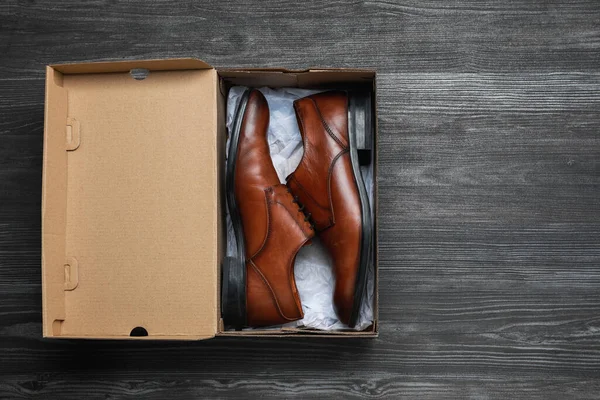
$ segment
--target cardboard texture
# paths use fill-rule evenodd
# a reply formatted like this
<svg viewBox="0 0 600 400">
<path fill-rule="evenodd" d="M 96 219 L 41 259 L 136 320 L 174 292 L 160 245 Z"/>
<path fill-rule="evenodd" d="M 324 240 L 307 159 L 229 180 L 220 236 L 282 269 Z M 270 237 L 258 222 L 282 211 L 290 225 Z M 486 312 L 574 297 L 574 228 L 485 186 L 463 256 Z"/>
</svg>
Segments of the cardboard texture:
<svg viewBox="0 0 600 400">
<path fill-rule="evenodd" d="M 375 72 L 366 70 L 330 70 L 238 69 L 216 70 L 199 59 L 176 59 L 55 65 L 47 67 L 46 87 L 42 208 L 43 337 L 110 339 L 203 339 L 215 336 L 317 336 L 324 333 L 298 329 L 288 330 L 224 331 L 219 305 L 220 265 L 224 250 L 223 212 L 224 192 L 225 100 L 230 85 L 305 87 L 350 84 L 375 85 Z M 373 328 L 362 332 L 326 332 L 326 337 L 372 337 L 377 335 L 377 307 L 376 303 Z M 135 79 L 129 72 L 135 68 L 150 71 L 144 79 Z M 148 336 L 130 336 L 138 332 Z M 377 292 L 377 257 L 375 273 Z"/>
</svg>

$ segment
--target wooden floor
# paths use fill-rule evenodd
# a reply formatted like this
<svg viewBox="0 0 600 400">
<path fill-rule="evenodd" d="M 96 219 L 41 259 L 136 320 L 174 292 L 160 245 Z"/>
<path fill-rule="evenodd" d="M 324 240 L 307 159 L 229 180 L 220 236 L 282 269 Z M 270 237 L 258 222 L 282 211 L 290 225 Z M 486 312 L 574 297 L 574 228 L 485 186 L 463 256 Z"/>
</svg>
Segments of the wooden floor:
<svg viewBox="0 0 600 400">
<path fill-rule="evenodd" d="M 600 398 L 600 3 L 596 0 L 350 1 L 179 1 L 72 1 L 3 0 L 0 4 L 0 398 L 116 399 L 139 396 L 147 399 L 222 398 L 312 398 L 581 399 Z M 177 57 L 196 56 L 216 66 L 373 67 L 378 69 L 380 190 L 379 248 L 380 260 L 380 338 L 376 340 L 217 340 L 182 344 L 48 341 L 41 338 L 40 209 L 44 86 L 44 66 L 50 63 L 104 59 Z"/>
</svg>

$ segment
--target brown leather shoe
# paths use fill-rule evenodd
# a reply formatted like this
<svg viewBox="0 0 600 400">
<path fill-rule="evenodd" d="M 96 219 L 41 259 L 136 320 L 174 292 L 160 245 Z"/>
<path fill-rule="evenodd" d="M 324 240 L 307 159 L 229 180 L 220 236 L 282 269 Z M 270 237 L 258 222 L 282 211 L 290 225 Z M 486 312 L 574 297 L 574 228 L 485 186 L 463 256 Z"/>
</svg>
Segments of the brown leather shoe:
<svg viewBox="0 0 600 400">
<path fill-rule="evenodd" d="M 372 231 L 369 201 L 359 168 L 357 148 L 357 137 L 365 138 L 365 129 L 369 129 L 370 125 L 354 123 L 361 116 L 364 122 L 365 110 L 361 102 L 353 102 L 349 109 L 349 96 L 344 92 L 326 92 L 295 100 L 294 106 L 304 146 L 304 155 L 298 167 L 287 179 L 287 184 L 296 198 L 312 215 L 316 229 L 322 241 L 332 256 L 336 281 L 334 296 L 334 303 L 338 316 L 342 322 L 352 327 L 356 325 L 366 284 L 366 275 L 370 261 L 370 251 Z M 352 123 L 349 127 L 349 116 Z"/>
<path fill-rule="evenodd" d="M 262 326 L 282 324 L 303 318 L 303 313 L 295 282 L 293 267 L 298 250 L 315 234 L 313 228 L 294 200 L 287 187 L 280 182 L 271 160 L 267 138 L 269 111 L 267 101 L 259 90 L 248 90 L 244 94 L 236 113 L 230 140 L 226 177 L 227 203 L 237 243 L 237 256 L 226 258 L 223 267 L 222 312 L 225 323 L 238 329 L 244 326 Z"/>
</svg>

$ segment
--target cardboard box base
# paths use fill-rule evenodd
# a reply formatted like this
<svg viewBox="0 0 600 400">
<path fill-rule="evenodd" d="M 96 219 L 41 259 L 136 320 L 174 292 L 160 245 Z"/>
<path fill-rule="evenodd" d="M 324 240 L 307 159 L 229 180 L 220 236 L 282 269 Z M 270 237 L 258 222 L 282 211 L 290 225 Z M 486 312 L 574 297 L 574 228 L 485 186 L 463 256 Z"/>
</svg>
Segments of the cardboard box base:
<svg viewBox="0 0 600 400">
<path fill-rule="evenodd" d="M 216 336 L 373 337 L 377 335 L 377 258 L 375 254 L 375 288 L 374 323 L 369 330 L 324 332 L 299 329 L 225 331 L 220 316 L 219 292 L 221 262 L 224 250 L 224 190 L 225 102 L 231 85 L 320 88 L 369 88 L 375 97 L 375 72 L 370 70 L 316 69 L 299 71 L 276 69 L 215 69 L 201 60 L 180 59 L 56 65 L 47 68 L 46 89 L 42 210 L 42 258 L 43 336 L 57 338 L 198 340 Z M 375 182 L 375 205 L 377 201 L 377 187 Z"/>
</svg>

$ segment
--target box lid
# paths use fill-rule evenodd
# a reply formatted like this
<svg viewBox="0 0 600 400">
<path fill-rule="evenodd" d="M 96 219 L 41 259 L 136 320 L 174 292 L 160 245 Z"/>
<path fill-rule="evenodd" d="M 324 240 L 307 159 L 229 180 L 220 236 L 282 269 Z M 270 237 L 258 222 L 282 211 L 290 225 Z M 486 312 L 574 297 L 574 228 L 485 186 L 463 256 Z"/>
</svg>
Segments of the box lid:
<svg viewBox="0 0 600 400">
<path fill-rule="evenodd" d="M 217 330 L 218 314 L 217 296 L 220 235 L 218 184 L 218 81 L 216 71 L 202 60 L 178 59 L 55 65 L 47 67 L 42 212 L 43 331 L 46 337 L 126 338 L 146 331 L 149 339 L 195 339 L 213 337 Z M 139 68 L 150 71 L 144 79 L 135 79 L 129 72 Z"/>
</svg>

